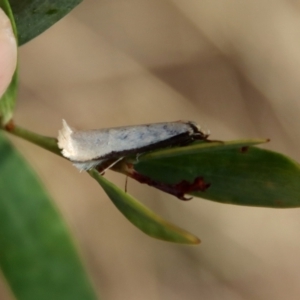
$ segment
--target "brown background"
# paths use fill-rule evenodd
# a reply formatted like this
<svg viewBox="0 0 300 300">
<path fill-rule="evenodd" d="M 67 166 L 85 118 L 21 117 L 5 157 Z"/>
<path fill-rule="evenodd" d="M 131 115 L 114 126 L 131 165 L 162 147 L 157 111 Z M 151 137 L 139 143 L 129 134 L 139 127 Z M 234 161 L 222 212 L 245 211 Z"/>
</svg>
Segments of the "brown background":
<svg viewBox="0 0 300 300">
<path fill-rule="evenodd" d="M 300 161 L 299 147 L 300 135 L 299 125 L 300 87 L 300 2 L 295 0 L 212 1 L 208 0 L 154 0 L 98 1 L 86 0 L 69 15 L 42 35 L 20 48 L 20 85 L 19 100 L 15 119 L 18 124 L 45 135 L 56 136 L 63 117 L 74 127 L 87 129 L 176 120 L 181 119 L 194 120 L 210 130 L 214 139 L 272 138 L 267 148 L 282 152 Z M 129 192 L 167 219 L 199 236 L 203 240 L 200 246 L 190 247 L 166 243 L 149 238 L 134 227 L 120 214 L 97 184 L 88 175 L 78 172 L 70 163 L 20 139 L 12 138 L 13 142 L 31 163 L 40 176 L 71 227 L 98 292 L 106 300 L 198 299 L 207 300 L 300 299 L 300 251 L 300 213 L 299 209 L 279 210 L 230 206 L 199 199 L 184 203 L 147 186 L 129 182 Z M 124 177 L 108 171 L 107 177 L 120 186 L 124 186 Z M 0 290 L 4 299 L 8 299 L 8 292 L 2 281 Z"/>
</svg>

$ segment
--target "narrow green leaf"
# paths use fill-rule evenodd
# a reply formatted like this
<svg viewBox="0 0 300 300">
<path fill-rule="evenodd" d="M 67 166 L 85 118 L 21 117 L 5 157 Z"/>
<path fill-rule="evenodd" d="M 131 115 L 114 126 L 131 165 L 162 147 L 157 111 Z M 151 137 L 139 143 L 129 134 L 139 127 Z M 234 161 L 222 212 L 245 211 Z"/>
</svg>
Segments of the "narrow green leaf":
<svg viewBox="0 0 300 300">
<path fill-rule="evenodd" d="M 176 243 L 191 244 L 197 244 L 201 241 L 198 238 L 184 230 L 166 221 L 155 214 L 142 204 L 107 180 L 94 169 L 93 169 L 88 172 L 102 187 L 114 204 L 127 219 L 145 233 L 155 238 Z"/>
<path fill-rule="evenodd" d="M 66 226 L 49 197 L 31 169 L 24 160 L 8 142 L 1 133 L 0 138 L 0 177 L 0 266 L 3 274 L 16 298 L 20 300 L 68 300 L 97 299 L 90 282 L 86 274 Z"/>
<path fill-rule="evenodd" d="M 13 13 L 11 9 L 11 1 L 5 0 L 0 0 L 0 6 L 2 9 L 6 14 L 9 18 L 12 24 L 13 30 L 15 34 L 15 36 L 17 36 L 17 32 L 14 18 Z"/>
<path fill-rule="evenodd" d="M 71 11 L 74 7 L 78 5 L 82 0 L 24 0 L 10 0 L 10 2 L 15 19 L 18 32 L 18 37 L 20 46 L 24 44 L 40 34 L 54 24 Z"/>
<path fill-rule="evenodd" d="M 1 126 L 5 126 L 12 119 L 16 103 L 17 93 L 18 80 L 17 69 L 14 74 L 11 82 L 9 86 L 6 91 L 0 99 L 0 116 Z"/>
<path fill-rule="evenodd" d="M 17 95 L 18 75 L 17 67 L 16 69 L 10 84 L 5 93 L 4 93 L 0 99 L 0 116 L 1 126 L 5 126 L 11 119 L 12 118 L 15 107 L 16 99 Z M 8 1 L 6 0 L 0 0 L 0 6 L 4 11 L 9 18 L 11 22 L 14 32 L 15 36 L 17 36 L 16 28 L 14 18 Z"/>
<path fill-rule="evenodd" d="M 197 141 L 187 146 L 183 147 L 174 147 L 163 149 L 158 150 L 153 152 L 150 152 L 144 155 L 140 155 L 139 158 L 140 161 L 152 159 L 157 159 L 167 157 L 176 157 L 182 155 L 197 154 L 204 151 L 210 151 L 220 149 L 224 150 L 225 149 L 229 149 L 242 147 L 246 147 L 261 144 L 269 141 L 265 139 L 254 139 L 252 140 L 241 140 L 225 142 L 221 141 Z"/>
<path fill-rule="evenodd" d="M 115 168 L 143 183 L 147 183 L 181 198 L 185 194 L 191 194 L 203 198 L 224 203 L 242 205 L 281 208 L 300 207 L 300 168 L 298 163 L 283 155 L 270 151 L 249 146 L 249 143 L 234 142 L 225 142 L 221 145 L 208 148 L 186 147 L 187 151 L 185 152 L 185 147 L 170 149 L 170 157 L 154 152 L 140 157 L 135 161 L 128 159 Z"/>
</svg>

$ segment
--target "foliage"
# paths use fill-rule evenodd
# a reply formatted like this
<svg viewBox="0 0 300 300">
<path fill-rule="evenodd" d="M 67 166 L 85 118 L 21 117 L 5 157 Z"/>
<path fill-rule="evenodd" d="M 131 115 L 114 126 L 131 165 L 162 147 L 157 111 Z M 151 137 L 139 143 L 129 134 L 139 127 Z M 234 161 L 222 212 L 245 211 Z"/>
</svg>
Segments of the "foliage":
<svg viewBox="0 0 300 300">
<path fill-rule="evenodd" d="M 1 180 L 0 185 L 1 200 L 0 205 L 0 265 L 5 278 L 17 299 L 97 299 L 69 232 L 63 220 L 45 189 L 32 170 L 4 135 L 0 135 Z M 136 156 L 128 156 L 118 163 L 112 169 L 184 200 L 188 199 L 187 194 L 219 202 L 240 205 L 280 208 L 300 207 L 300 189 L 298 182 L 300 175 L 299 164 L 280 154 L 255 147 L 266 140 L 246 140 L 229 142 L 213 141 L 196 142 L 187 146 L 162 149 Z M 102 187 L 114 204 L 127 219 L 146 234 L 162 240 L 188 244 L 196 244 L 200 241 L 197 237 L 159 217 L 135 199 L 104 178 L 97 170 L 93 169 L 88 172 Z M 0 0 L 0 5 L 10 18 L 20 45 L 29 41 L 54 24 L 78 4 L 80 0 L 49 1 L 41 0 L 8 1 Z M 14 124 L 12 119 L 16 100 L 17 86 L 17 69 L 9 87 L 0 100 L 0 114 L 2 129 L 38 145 L 60 156 L 55 138 L 45 137 L 24 129 Z"/>
</svg>

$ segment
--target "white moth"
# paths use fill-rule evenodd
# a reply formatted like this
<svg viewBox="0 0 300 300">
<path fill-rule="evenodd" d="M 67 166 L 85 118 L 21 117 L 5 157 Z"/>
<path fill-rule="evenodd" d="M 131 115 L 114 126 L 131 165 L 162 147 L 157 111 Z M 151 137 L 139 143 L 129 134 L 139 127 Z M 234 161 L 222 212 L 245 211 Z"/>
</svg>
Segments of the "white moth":
<svg viewBox="0 0 300 300">
<path fill-rule="evenodd" d="M 208 135 L 202 132 L 197 124 L 193 122 L 185 122 L 181 121 L 165 123 L 158 123 L 123 127 L 111 128 L 96 130 L 76 130 L 68 126 L 65 120 L 63 120 L 63 126 L 58 135 L 58 146 L 62 151 L 63 156 L 67 158 L 80 170 L 87 170 L 109 164 L 105 169 L 109 168 L 126 156 L 133 154 L 140 154 L 147 151 L 177 145 L 183 145 L 188 144 L 195 140 L 206 140 Z"/>
</svg>

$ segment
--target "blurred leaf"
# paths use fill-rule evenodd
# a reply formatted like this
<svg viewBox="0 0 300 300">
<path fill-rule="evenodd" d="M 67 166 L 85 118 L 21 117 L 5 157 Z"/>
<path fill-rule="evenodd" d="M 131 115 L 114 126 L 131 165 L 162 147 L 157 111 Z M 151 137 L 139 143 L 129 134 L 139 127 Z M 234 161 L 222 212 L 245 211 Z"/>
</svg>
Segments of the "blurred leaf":
<svg viewBox="0 0 300 300">
<path fill-rule="evenodd" d="M 18 82 L 17 69 L 14 74 L 11 82 L 9 86 L 6 91 L 0 99 L 0 114 L 1 126 L 5 126 L 12 119 L 15 107 L 17 95 L 17 85 Z"/>
<path fill-rule="evenodd" d="M 16 27 L 13 14 L 11 8 L 11 1 L 5 0 L 0 0 L 0 6 L 2 9 L 6 14 L 9 18 L 12 24 L 13 30 L 15 34 L 16 37 L 17 35 Z"/>
<path fill-rule="evenodd" d="M 155 214 L 142 204 L 107 180 L 94 169 L 93 169 L 88 172 L 101 186 L 122 214 L 132 223 L 145 233 L 155 238 L 176 243 L 191 244 L 197 244 L 201 241 L 198 238 L 184 230 L 166 221 Z"/>
<path fill-rule="evenodd" d="M 11 7 L 14 15 L 16 24 L 18 31 L 18 37 L 20 46 L 24 44 L 40 34 L 58 21 L 71 11 L 74 7 L 78 5 L 82 0 L 15 0 L 10 0 Z"/>
<path fill-rule="evenodd" d="M 7 124 L 11 119 L 12 118 L 15 107 L 17 93 L 18 73 L 16 68 L 11 82 L 5 93 L 4 93 L 0 99 L 0 115 L 1 125 L 3 126 Z M 9 3 L 7 0 L 0 0 L 0 6 L 9 18 L 12 24 L 15 36 L 17 36 L 16 28 L 12 12 L 10 8 Z"/>
<path fill-rule="evenodd" d="M 235 141 L 211 146 L 208 142 L 206 148 L 196 143 L 187 147 L 173 148 L 142 155 L 137 160 L 127 159 L 114 168 L 141 182 L 148 184 L 183 199 L 184 194 L 189 194 L 219 202 L 241 205 L 283 208 L 300 207 L 300 171 L 299 164 L 281 154 L 250 146 L 250 142 Z"/>
<path fill-rule="evenodd" d="M 4 136 L 0 134 L 0 161 L 1 165 L 0 172 L 1 179 L 0 184 L 0 265 L 5 278 L 13 292 L 18 300 L 68 300 L 97 299 L 75 248 L 71 237 L 66 226 L 49 197 L 31 169 L 8 142 Z"/>
</svg>

